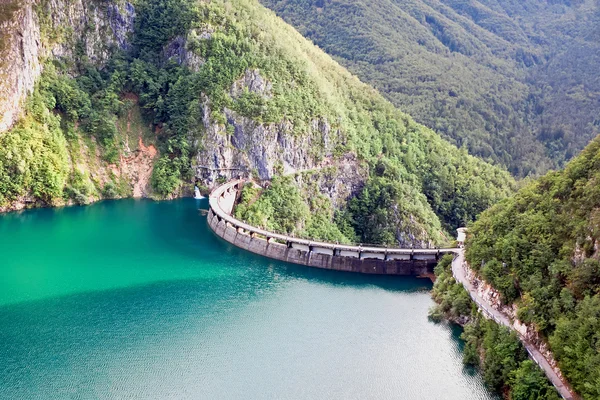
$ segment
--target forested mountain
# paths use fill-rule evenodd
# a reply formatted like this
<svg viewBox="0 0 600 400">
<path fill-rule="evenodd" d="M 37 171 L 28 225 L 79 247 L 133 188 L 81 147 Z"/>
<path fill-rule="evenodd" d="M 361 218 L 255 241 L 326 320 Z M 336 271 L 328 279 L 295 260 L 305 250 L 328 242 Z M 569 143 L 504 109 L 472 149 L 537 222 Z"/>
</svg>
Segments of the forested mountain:
<svg viewBox="0 0 600 400">
<path fill-rule="evenodd" d="M 507 173 L 457 149 L 392 106 L 376 91 L 364 84 L 256 1 L 138 0 L 134 3 L 105 1 L 62 4 L 42 1 L 38 4 L 19 3 L 4 9 L 7 33 L 3 52 L 16 61 L 2 64 L 1 72 L 11 78 L 1 84 L 16 96 L 27 81 L 36 81 L 35 90 L 27 98 L 24 116 L 9 131 L 0 134 L 0 205 L 9 209 L 26 204 L 86 203 L 97 198 L 149 193 L 157 197 L 169 197 L 193 188 L 193 182 L 210 186 L 240 174 L 262 181 L 307 170 L 328 190 L 319 198 L 303 198 L 308 211 L 318 208 L 321 216 L 308 220 L 305 212 L 286 226 L 298 229 L 331 225 L 335 210 L 345 213 L 346 231 L 365 240 L 419 245 L 440 243 L 443 228 L 451 229 L 470 220 L 513 190 L 515 184 Z M 352 172 L 351 185 L 336 186 L 337 179 L 345 170 Z M 39 59 L 42 73 L 36 80 L 33 66 Z M 299 182 L 282 186 L 287 197 Z M 282 215 L 272 203 L 270 218 Z M 19 53 L 34 59 L 20 64 Z M 151 160 L 151 172 L 138 166 Z M 135 157 L 145 154 L 142 162 Z"/>
<path fill-rule="evenodd" d="M 532 324 L 547 338 L 563 372 L 578 393 L 589 399 L 600 399 L 600 136 L 567 165 L 564 171 L 551 173 L 522 189 L 514 196 L 487 210 L 470 229 L 466 255 L 471 265 L 502 294 L 504 303 L 518 303 L 518 319 L 524 322 Z"/>
<path fill-rule="evenodd" d="M 472 153 L 505 166 L 515 175 L 521 177 L 559 167 L 579 151 L 600 132 L 600 78 L 597 67 L 600 63 L 600 9 L 596 0 L 534 0 L 512 1 L 488 0 L 260 0 L 350 70 L 382 92 L 392 103 L 424 124 L 436 130 L 456 145 L 465 146 Z"/>
</svg>

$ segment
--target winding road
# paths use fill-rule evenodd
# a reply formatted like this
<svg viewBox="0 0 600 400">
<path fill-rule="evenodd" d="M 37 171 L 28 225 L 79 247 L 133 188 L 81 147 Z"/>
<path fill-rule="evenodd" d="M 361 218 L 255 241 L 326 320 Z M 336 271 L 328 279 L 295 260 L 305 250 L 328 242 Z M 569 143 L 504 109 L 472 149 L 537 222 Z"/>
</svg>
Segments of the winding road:
<svg viewBox="0 0 600 400">
<path fill-rule="evenodd" d="M 485 300 L 478 294 L 476 289 L 468 279 L 465 267 L 464 250 L 459 248 L 452 263 L 452 269 L 455 279 L 463 285 L 472 299 L 487 316 L 494 319 L 498 323 L 508 327 L 516 332 L 532 360 L 537 363 L 560 394 L 563 399 L 574 400 L 580 398 L 571 391 L 569 387 L 554 370 L 546 359 L 538 349 L 531 343 L 524 338 L 513 326 L 509 318 L 504 314 L 495 309 Z"/>
</svg>

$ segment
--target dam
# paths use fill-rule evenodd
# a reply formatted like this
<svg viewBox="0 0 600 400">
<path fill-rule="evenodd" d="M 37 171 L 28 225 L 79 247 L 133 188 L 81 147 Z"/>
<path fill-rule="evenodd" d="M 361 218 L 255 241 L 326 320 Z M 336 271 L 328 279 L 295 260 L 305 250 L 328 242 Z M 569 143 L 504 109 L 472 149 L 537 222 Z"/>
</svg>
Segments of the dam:
<svg viewBox="0 0 600 400">
<path fill-rule="evenodd" d="M 446 254 L 454 254 L 457 249 L 410 249 L 368 246 L 355 246 L 307 240 L 274 233 L 247 224 L 234 218 L 232 214 L 239 194 L 245 181 L 241 179 L 228 182 L 214 189 L 209 198 L 208 225 L 217 236 L 238 247 L 256 254 L 282 261 L 318 268 L 367 274 L 424 276 L 430 274 L 440 258 Z"/>
</svg>

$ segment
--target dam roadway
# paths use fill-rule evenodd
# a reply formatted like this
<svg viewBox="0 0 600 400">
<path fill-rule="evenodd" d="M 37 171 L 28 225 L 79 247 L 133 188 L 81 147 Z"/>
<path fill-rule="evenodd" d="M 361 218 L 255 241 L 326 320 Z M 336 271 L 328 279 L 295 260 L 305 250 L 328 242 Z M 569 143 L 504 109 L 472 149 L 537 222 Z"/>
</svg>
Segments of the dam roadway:
<svg viewBox="0 0 600 400">
<path fill-rule="evenodd" d="M 432 273 L 437 262 L 443 255 L 455 253 L 457 249 L 410 249 L 364 246 L 355 246 L 306 240 L 287 236 L 264 230 L 247 224 L 234 218 L 232 213 L 238 194 L 245 180 L 233 180 L 214 189 L 209 198 L 208 224 L 217 235 L 235 246 L 263 256 L 287 262 L 319 268 L 369 274 L 425 276 Z"/>
</svg>

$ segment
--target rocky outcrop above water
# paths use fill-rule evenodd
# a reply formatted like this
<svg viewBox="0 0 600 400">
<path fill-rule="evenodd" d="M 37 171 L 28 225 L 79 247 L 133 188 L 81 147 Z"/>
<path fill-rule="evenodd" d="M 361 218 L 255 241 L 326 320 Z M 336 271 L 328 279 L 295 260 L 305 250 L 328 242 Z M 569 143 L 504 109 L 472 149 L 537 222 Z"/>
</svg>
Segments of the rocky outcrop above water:
<svg viewBox="0 0 600 400">
<path fill-rule="evenodd" d="M 240 115 L 234 111 L 226 108 L 222 110 L 227 124 L 216 123 L 211 117 L 212 111 L 210 101 L 206 99 L 202 104 L 203 134 L 198 145 L 200 149 L 196 158 L 196 178 L 208 186 L 213 186 L 217 179 L 231 179 L 239 176 L 250 177 L 262 180 L 269 180 L 277 173 L 289 174 L 321 167 L 324 160 L 331 157 L 333 146 L 331 127 L 326 119 L 313 119 L 307 131 L 301 135 L 295 134 L 293 125 L 287 121 L 276 123 L 264 124 Z M 230 92 L 233 99 L 245 90 L 258 94 L 268 99 L 271 95 L 271 83 L 262 77 L 259 70 L 247 70 L 244 75 L 232 85 Z M 335 136 L 340 137 L 340 133 L 336 131 Z"/>
<path fill-rule="evenodd" d="M 44 59 L 48 57 L 63 59 L 69 64 L 83 57 L 93 64 L 100 66 L 107 61 L 116 49 L 128 50 L 130 46 L 129 36 L 133 30 L 135 11 L 133 5 L 128 2 L 119 4 L 108 2 L 76 0 L 68 1 L 64 0 L 10 1 L 3 0 L 0 4 L 0 132 L 6 131 L 18 118 L 21 114 L 26 96 L 33 91 L 35 82 L 42 70 Z"/>
</svg>

